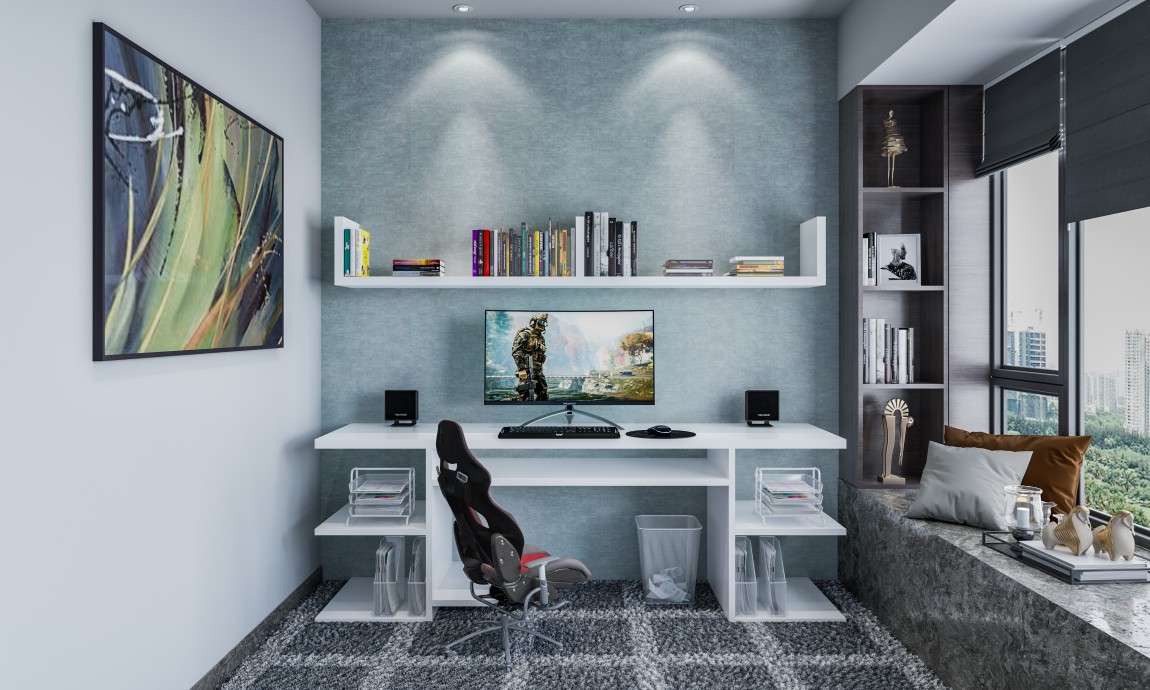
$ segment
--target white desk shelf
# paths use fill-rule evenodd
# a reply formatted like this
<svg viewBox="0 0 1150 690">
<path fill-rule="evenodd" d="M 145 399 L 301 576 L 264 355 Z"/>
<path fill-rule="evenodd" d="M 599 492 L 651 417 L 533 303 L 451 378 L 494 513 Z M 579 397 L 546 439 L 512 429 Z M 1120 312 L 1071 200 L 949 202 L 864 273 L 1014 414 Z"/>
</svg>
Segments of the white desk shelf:
<svg viewBox="0 0 1150 690">
<path fill-rule="evenodd" d="M 744 424 L 680 423 L 671 426 L 696 431 L 695 437 L 680 439 L 621 438 L 617 439 L 498 439 L 499 424 L 463 424 L 468 445 L 491 472 L 494 486 L 604 487 L 609 486 L 705 486 L 707 498 L 707 578 L 730 621 L 844 621 L 832 603 L 805 578 L 788 579 L 788 615 L 780 617 L 734 615 L 734 540 L 736 535 L 837 536 L 845 534 L 844 528 L 829 517 L 817 524 L 808 518 L 773 518 L 765 523 L 753 513 L 752 501 L 734 501 L 735 459 L 737 450 L 843 449 L 845 439 L 806 423 L 777 423 L 771 428 L 751 428 Z M 439 459 L 435 451 L 436 427 L 430 424 L 396 428 L 384 424 L 350 424 L 316 438 L 316 449 L 391 450 L 420 450 L 424 452 L 427 501 L 418 501 L 410 527 L 346 527 L 346 508 L 339 510 L 315 530 L 319 536 L 427 534 L 428 618 L 436 606 L 475 606 L 459 562 L 453 559 L 452 515 L 438 488 L 435 471 Z M 316 620 L 387 620 L 371 616 L 371 579 L 352 579 Z M 584 457 L 559 459 L 548 457 L 505 457 L 501 452 L 539 449 L 577 451 Z M 619 457 L 619 451 L 663 450 L 661 457 Z M 628 428 L 647 428 L 650 424 L 634 424 Z M 393 620 L 403 620 L 403 610 Z"/>
<path fill-rule="evenodd" d="M 679 288 L 724 288 L 728 289 L 757 288 L 810 288 L 826 286 L 826 217 L 818 216 L 799 225 L 799 275 L 775 277 L 728 277 L 719 275 L 708 277 L 695 276 L 687 277 L 657 276 L 622 277 L 477 277 L 465 275 L 409 278 L 389 276 L 344 277 L 342 263 L 342 227 L 333 229 L 335 251 L 334 282 L 335 286 L 351 288 L 432 289 L 459 288 L 469 289 L 480 288 L 600 288 L 604 289 Z M 720 264 L 715 268 L 718 273 L 726 272 L 728 264 Z M 459 271 L 463 266 L 448 269 Z"/>
<path fill-rule="evenodd" d="M 355 517 L 348 522 L 348 505 L 344 506 L 315 528 L 315 536 L 422 536 L 427 534 L 426 501 L 415 501 L 410 519 L 406 524 L 402 518 Z"/>
<path fill-rule="evenodd" d="M 734 532 L 736 535 L 757 536 L 845 536 L 846 532 L 844 527 L 828 515 L 819 515 L 770 516 L 764 519 L 754 512 L 755 500 L 736 500 Z"/>
<path fill-rule="evenodd" d="M 408 607 L 410 602 L 405 602 L 395 614 L 390 616 L 377 616 L 373 614 L 373 582 L 371 577 L 356 577 L 350 579 L 316 617 L 317 622 L 414 622 L 431 620 L 431 610 L 429 606 L 424 615 L 413 616 Z"/>
</svg>

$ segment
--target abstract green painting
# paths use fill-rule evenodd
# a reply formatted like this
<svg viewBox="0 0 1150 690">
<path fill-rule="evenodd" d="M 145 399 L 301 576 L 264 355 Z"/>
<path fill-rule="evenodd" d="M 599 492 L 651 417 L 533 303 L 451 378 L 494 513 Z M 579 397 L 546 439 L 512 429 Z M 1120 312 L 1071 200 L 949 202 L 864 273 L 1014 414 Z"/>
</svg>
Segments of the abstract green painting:
<svg viewBox="0 0 1150 690">
<path fill-rule="evenodd" d="M 284 342 L 283 183 L 283 139 L 102 23 L 94 26 L 94 354 L 96 360 L 282 347 Z"/>
</svg>

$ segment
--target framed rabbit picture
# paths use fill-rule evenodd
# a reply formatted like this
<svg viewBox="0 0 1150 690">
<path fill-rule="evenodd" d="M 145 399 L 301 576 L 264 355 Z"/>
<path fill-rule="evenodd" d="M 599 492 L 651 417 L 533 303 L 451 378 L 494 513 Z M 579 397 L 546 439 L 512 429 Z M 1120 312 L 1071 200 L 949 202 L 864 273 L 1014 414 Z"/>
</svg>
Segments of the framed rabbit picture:
<svg viewBox="0 0 1150 690">
<path fill-rule="evenodd" d="M 922 272 L 919 234 L 878 234 L 876 250 L 877 282 L 878 286 L 920 286 Z"/>
</svg>

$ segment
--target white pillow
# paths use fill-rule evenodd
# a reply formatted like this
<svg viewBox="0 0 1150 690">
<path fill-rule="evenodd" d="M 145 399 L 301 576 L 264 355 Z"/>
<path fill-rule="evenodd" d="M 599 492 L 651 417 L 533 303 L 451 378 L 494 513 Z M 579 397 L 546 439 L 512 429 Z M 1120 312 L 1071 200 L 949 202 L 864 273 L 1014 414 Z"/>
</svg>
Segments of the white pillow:
<svg viewBox="0 0 1150 690">
<path fill-rule="evenodd" d="M 1005 497 L 1004 486 L 1020 484 L 1031 458 L 1031 451 L 1006 451 L 946 446 L 930 441 L 925 466 L 916 498 L 905 517 L 926 518 L 975 526 L 998 531 L 1009 529 L 1004 514 Z"/>
</svg>

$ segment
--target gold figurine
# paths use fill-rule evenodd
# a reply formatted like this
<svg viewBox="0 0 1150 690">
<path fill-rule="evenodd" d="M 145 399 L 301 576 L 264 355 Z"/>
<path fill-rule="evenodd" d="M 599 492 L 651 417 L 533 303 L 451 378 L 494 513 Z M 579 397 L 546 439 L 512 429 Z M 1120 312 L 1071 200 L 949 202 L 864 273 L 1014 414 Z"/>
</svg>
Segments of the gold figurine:
<svg viewBox="0 0 1150 690">
<path fill-rule="evenodd" d="M 883 120 L 884 134 L 882 145 L 882 156 L 887 159 L 887 177 L 888 189 L 897 187 L 894 183 L 894 169 L 895 157 L 907 151 L 907 147 L 904 138 L 900 132 L 893 116 L 893 110 L 889 110 L 888 119 Z"/>
<path fill-rule="evenodd" d="M 892 474 L 892 457 L 896 444 L 896 429 L 897 431 L 897 444 L 898 468 L 902 468 L 907 430 L 913 425 L 914 421 L 909 414 L 909 408 L 904 400 L 896 398 L 889 401 L 884 408 L 883 415 L 884 444 L 883 473 L 878 478 L 878 482 L 890 484 L 905 484 L 905 477 Z"/>
</svg>

